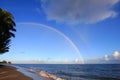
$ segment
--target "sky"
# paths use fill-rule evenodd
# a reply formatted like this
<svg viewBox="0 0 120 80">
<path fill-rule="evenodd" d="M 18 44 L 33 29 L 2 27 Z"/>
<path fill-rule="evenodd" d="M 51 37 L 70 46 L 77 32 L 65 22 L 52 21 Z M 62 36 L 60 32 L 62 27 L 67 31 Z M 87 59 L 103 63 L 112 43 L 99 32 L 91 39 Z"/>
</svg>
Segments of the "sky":
<svg viewBox="0 0 120 80">
<path fill-rule="evenodd" d="M 4 54 L 0 55 L 0 60 L 6 60 L 10 61 L 14 63 L 120 63 L 120 42 L 119 44 L 120 38 L 120 1 L 118 0 L 8 0 L 0 0 L 0 8 L 2 8 L 12 13 L 13 14 L 16 25 L 17 32 L 15 32 L 16 37 L 12 39 L 10 46 L 10 51 Z"/>
</svg>

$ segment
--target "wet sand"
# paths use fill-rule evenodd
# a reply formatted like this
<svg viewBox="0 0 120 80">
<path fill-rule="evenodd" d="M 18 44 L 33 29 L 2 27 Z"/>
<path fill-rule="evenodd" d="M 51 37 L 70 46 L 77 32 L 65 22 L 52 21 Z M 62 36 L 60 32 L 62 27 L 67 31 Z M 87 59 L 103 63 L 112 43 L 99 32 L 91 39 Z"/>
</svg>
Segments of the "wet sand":
<svg viewBox="0 0 120 80">
<path fill-rule="evenodd" d="M 18 71 L 17 70 L 15 67 L 8 66 L 4 66 L 0 65 L 0 80 L 33 80 L 33 79 L 23 74 Z"/>
</svg>

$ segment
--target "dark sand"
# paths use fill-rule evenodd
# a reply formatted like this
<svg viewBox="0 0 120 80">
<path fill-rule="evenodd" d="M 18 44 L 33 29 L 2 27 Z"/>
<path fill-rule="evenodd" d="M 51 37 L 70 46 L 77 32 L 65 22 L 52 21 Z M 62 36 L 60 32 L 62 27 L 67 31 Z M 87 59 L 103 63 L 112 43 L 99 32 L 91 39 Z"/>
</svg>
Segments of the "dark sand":
<svg viewBox="0 0 120 80">
<path fill-rule="evenodd" d="M 33 80 L 33 79 L 27 76 L 26 76 L 23 74 L 17 71 L 15 67 L 8 66 L 4 66 L 0 65 L 0 80 Z"/>
</svg>

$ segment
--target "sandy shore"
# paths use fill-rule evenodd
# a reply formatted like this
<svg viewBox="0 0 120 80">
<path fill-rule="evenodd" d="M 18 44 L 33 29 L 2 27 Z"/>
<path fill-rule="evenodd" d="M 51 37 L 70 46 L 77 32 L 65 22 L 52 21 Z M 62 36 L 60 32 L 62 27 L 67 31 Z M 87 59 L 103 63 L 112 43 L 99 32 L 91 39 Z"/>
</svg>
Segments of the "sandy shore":
<svg viewBox="0 0 120 80">
<path fill-rule="evenodd" d="M 7 66 L 1 66 L 0 64 L 0 80 L 33 80 L 33 79 L 27 76 L 26 76 L 23 74 L 17 71 L 15 67 Z"/>
</svg>

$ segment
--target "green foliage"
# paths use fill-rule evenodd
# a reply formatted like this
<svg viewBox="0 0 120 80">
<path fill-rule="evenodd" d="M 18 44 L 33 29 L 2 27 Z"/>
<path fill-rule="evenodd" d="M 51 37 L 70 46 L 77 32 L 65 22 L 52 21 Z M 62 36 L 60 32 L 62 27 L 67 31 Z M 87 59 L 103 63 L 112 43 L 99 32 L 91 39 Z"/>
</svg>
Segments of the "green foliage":
<svg viewBox="0 0 120 80">
<path fill-rule="evenodd" d="M 7 64 L 7 63 L 8 62 L 4 60 L 4 61 L 1 62 Z"/>
<path fill-rule="evenodd" d="M 4 61 L 0 62 L 0 64 L 11 64 L 11 62 L 10 61 L 2 60 Z"/>
<path fill-rule="evenodd" d="M 10 45 L 11 37 L 15 37 L 14 33 L 12 33 L 16 31 L 15 27 L 16 25 L 14 21 L 12 20 L 14 19 L 13 15 L 9 12 L 0 8 L 0 54 L 10 51 L 9 50 Z"/>
</svg>

